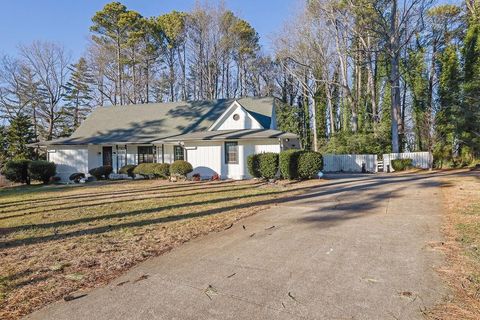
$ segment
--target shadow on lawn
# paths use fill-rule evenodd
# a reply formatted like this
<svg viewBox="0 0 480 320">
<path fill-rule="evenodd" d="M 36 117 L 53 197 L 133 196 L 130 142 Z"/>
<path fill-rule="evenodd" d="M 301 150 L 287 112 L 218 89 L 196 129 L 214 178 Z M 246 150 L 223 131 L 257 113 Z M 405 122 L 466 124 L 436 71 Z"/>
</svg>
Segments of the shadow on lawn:
<svg viewBox="0 0 480 320">
<path fill-rule="evenodd" d="M 79 200 L 87 198 L 88 199 L 94 196 L 107 196 L 137 193 L 148 191 L 172 190 L 200 184 L 203 187 L 211 185 L 227 185 L 235 181 L 228 180 L 227 181 L 213 182 L 206 181 L 191 183 L 163 184 L 156 186 L 147 185 L 142 188 L 114 191 L 98 192 L 87 192 L 74 195 L 58 196 L 48 197 L 32 200 L 18 200 L 7 202 L 0 202 L 0 208 L 4 208 L 16 205 L 33 205 L 62 200 Z M 146 180 L 138 180 L 136 181 L 121 181 L 113 182 L 105 181 L 93 182 L 93 184 L 79 185 L 68 185 L 56 187 L 53 189 L 47 189 L 51 187 L 39 186 L 35 186 L 35 192 L 54 191 L 61 192 L 61 191 L 65 192 L 74 191 L 78 188 L 85 188 L 85 191 L 90 191 L 87 189 L 102 187 L 111 185 L 115 183 L 119 184 L 141 182 Z M 23 188 L 29 189 L 30 187 L 24 186 Z M 21 191 L 19 195 L 23 194 Z"/>
<path fill-rule="evenodd" d="M 342 180 L 337 183 L 329 183 L 314 187 L 306 187 L 283 191 L 216 199 L 209 201 L 200 201 L 192 203 L 185 203 L 168 206 L 124 212 L 101 216 L 26 226 L 5 229 L 5 231 L 18 231 L 24 228 L 54 228 L 64 226 L 68 226 L 102 220 L 117 218 L 133 217 L 141 215 L 155 213 L 174 208 L 184 206 L 188 209 L 195 206 L 202 206 L 224 202 L 226 206 L 204 210 L 196 212 L 123 223 L 73 231 L 38 237 L 32 237 L 0 242 L 0 248 L 14 247 L 70 238 L 79 236 L 100 234 L 124 228 L 145 226 L 155 224 L 159 224 L 202 217 L 226 212 L 232 210 L 242 209 L 265 205 L 280 204 L 310 203 L 311 208 L 308 212 L 316 214 L 304 217 L 303 222 L 316 222 L 318 227 L 330 227 L 348 219 L 358 218 L 367 214 L 372 210 L 381 205 L 382 201 L 393 196 L 407 186 L 401 186 L 395 189 L 383 191 L 386 186 L 400 182 L 409 183 L 417 182 L 421 184 L 431 179 L 446 175 L 440 174 L 397 176 L 393 177 L 379 176 L 369 179 L 357 179 L 355 184 L 342 187 L 338 187 L 339 184 L 350 183 Z M 350 193 L 355 201 L 341 205 L 335 205 L 331 207 L 325 207 L 319 198 L 340 193 Z M 232 201 L 260 197 L 282 195 L 292 191 L 303 191 L 303 194 L 289 197 L 262 200 L 245 203 L 229 205 Z M 355 199 L 364 191 L 378 191 L 359 200 Z M 439 186 L 428 183 L 420 187 L 435 187 Z M 332 211 L 336 212 L 328 215 L 324 214 Z"/>
<path fill-rule="evenodd" d="M 145 189 L 141 192 L 126 193 L 119 195 L 118 194 L 107 196 L 91 196 L 81 201 L 81 205 L 77 204 L 72 204 L 72 201 L 58 203 L 46 204 L 36 210 L 31 210 L 29 206 L 25 208 L 20 208 L 16 205 L 15 209 L 0 211 L 0 220 L 28 215 L 31 215 L 48 212 L 49 213 L 62 210 L 77 209 L 83 207 L 87 207 L 100 206 L 108 204 L 115 204 L 126 203 L 134 201 L 151 200 L 155 200 L 192 196 L 205 194 L 205 191 L 220 193 L 243 190 L 251 188 L 257 188 L 266 184 L 261 182 L 255 182 L 257 183 L 244 184 L 230 187 L 223 184 L 211 185 L 207 186 L 203 185 L 190 187 L 187 185 L 180 190 L 167 190 L 159 195 L 158 195 L 162 190 L 151 188 Z M 21 211 L 26 211 L 26 212 L 5 216 L 1 216 L 1 214 L 6 214 Z M 112 201 L 97 202 L 103 200 L 110 200 Z M 198 190 L 202 190 L 198 192 L 188 192 L 191 191 L 196 191 Z M 182 194 L 175 194 L 180 192 Z M 2 233 L 0 227 L 0 234 Z"/>
</svg>

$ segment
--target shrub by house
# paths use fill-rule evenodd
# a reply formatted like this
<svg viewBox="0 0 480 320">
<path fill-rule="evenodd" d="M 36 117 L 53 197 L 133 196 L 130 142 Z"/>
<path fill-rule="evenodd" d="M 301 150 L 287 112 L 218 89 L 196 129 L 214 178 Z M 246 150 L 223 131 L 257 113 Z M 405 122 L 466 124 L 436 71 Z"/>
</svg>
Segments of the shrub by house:
<svg viewBox="0 0 480 320">
<path fill-rule="evenodd" d="M 189 162 L 182 160 L 175 160 L 170 166 L 169 170 L 171 175 L 173 176 L 177 176 L 186 177 L 187 174 L 192 172 L 193 171 L 193 167 L 192 166 Z"/>
<path fill-rule="evenodd" d="M 6 162 L 4 167 L 2 173 L 7 179 L 13 182 L 30 184 L 30 178 L 28 172 L 28 167 L 31 160 L 12 160 Z"/>
<path fill-rule="evenodd" d="M 133 174 L 137 174 L 149 178 L 153 177 L 154 178 L 167 178 L 169 175 L 169 171 L 170 165 L 165 163 L 143 163 L 136 166 L 133 170 Z"/>
<path fill-rule="evenodd" d="M 263 153 L 258 155 L 259 163 L 259 169 L 258 169 L 260 173 L 262 178 L 268 179 L 272 179 L 275 178 L 278 172 L 279 158 L 279 157 L 277 153 Z"/>
<path fill-rule="evenodd" d="M 35 161 L 31 161 L 28 165 L 28 172 L 30 179 L 35 180 L 41 181 L 45 184 L 49 183 L 51 178 L 55 176 L 56 172 L 56 165 L 52 162 L 41 160 L 37 160 Z"/>
<path fill-rule="evenodd" d="M 323 166 L 323 158 L 321 154 L 317 152 L 309 151 L 305 151 L 298 154 L 297 165 L 298 178 L 303 179 L 308 179 L 315 178 L 320 171 L 322 170 Z"/>
<path fill-rule="evenodd" d="M 298 156 L 304 151 L 293 149 L 280 152 L 279 157 L 279 164 L 280 172 L 282 177 L 289 180 L 298 179 Z"/>
<path fill-rule="evenodd" d="M 252 154 L 247 157 L 247 168 L 250 175 L 255 178 L 261 178 L 261 174 L 259 170 L 259 155 L 257 154 Z"/>
<path fill-rule="evenodd" d="M 128 175 L 128 176 L 133 178 L 135 175 L 134 170 L 136 167 L 136 165 L 130 164 L 129 164 L 120 168 L 119 172 L 120 174 L 124 174 Z"/>
<path fill-rule="evenodd" d="M 106 165 L 107 166 L 102 166 L 89 170 L 89 174 L 90 174 L 93 176 L 98 180 L 104 179 L 108 179 L 108 177 L 113 171 L 113 170 L 112 166 Z"/>
</svg>

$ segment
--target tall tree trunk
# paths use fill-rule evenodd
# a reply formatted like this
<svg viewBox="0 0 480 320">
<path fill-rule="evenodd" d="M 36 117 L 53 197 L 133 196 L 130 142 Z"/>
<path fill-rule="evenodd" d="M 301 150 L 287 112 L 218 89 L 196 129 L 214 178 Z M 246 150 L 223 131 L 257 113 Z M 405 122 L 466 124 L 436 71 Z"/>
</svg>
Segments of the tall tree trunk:
<svg viewBox="0 0 480 320">
<path fill-rule="evenodd" d="M 335 120 L 333 108 L 332 97 L 330 86 L 328 82 L 329 81 L 325 81 L 325 87 L 327 102 L 327 107 L 329 112 L 330 122 L 330 134 L 334 134 L 335 132 Z"/>
<path fill-rule="evenodd" d="M 118 35 L 117 38 L 117 73 L 118 91 L 117 93 L 119 96 L 120 105 L 123 105 L 123 97 L 122 80 L 123 82 L 122 75 L 122 71 L 121 56 L 121 52 L 120 35 Z M 115 98 L 115 104 L 116 102 L 116 96 Z"/>
<path fill-rule="evenodd" d="M 391 96 L 391 128 L 392 150 L 393 153 L 399 153 L 399 132 L 398 127 L 400 119 L 400 115 L 399 115 L 401 104 L 400 89 L 399 54 L 399 41 L 400 41 L 397 28 L 398 27 L 397 6 L 397 0 L 393 0 L 392 5 L 390 27 L 390 37 L 389 41 L 391 71 L 390 72 Z"/>
<path fill-rule="evenodd" d="M 146 103 L 149 103 L 150 88 L 149 84 L 150 78 L 149 80 L 150 72 L 150 62 L 148 58 L 147 58 L 145 62 L 146 64 L 145 71 L 145 75 L 146 97 L 145 99 Z"/>
<path fill-rule="evenodd" d="M 175 101 L 174 82 L 175 82 L 174 69 L 174 58 L 172 49 L 170 49 L 169 58 L 169 76 L 170 96 L 170 101 L 173 102 Z"/>
</svg>

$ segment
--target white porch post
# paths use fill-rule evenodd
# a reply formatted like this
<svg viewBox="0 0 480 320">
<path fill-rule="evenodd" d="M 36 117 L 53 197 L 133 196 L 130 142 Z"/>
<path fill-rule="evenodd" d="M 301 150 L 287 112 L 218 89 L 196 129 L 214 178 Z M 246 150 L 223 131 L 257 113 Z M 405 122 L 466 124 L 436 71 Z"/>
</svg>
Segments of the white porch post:
<svg viewBox="0 0 480 320">
<path fill-rule="evenodd" d="M 239 176 L 240 179 L 244 179 L 246 178 L 245 165 L 245 149 L 244 144 L 238 143 L 237 146 L 238 150 L 238 154 Z"/>
</svg>

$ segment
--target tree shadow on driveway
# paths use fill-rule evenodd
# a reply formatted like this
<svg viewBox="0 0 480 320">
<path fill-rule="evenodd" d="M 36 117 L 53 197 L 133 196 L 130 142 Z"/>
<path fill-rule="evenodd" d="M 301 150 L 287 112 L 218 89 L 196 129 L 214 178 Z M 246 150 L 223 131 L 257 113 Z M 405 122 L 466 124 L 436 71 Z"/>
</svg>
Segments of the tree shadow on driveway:
<svg viewBox="0 0 480 320">
<path fill-rule="evenodd" d="M 304 192 L 303 194 L 276 199 L 261 200 L 240 204 L 228 204 L 232 201 L 269 195 L 273 196 L 290 192 L 291 190 L 253 195 L 215 199 L 216 203 L 226 203 L 226 206 L 194 212 L 122 223 L 78 230 L 44 236 L 40 236 L 8 240 L 0 242 L 0 249 L 47 242 L 88 235 L 95 235 L 130 227 L 137 227 L 160 224 L 196 218 L 223 213 L 229 211 L 267 205 L 286 205 L 307 204 L 311 206 L 310 212 L 318 211 L 315 215 L 303 218 L 303 222 L 314 222 L 317 227 L 331 227 L 343 221 L 362 217 L 378 207 L 382 199 L 396 197 L 398 192 L 408 186 L 402 186 L 384 191 L 379 190 L 400 183 L 424 183 L 423 187 L 439 187 L 438 183 L 430 183 L 430 179 L 446 176 L 449 174 L 423 174 L 391 177 L 385 176 L 373 176 L 366 179 L 350 179 L 331 182 L 314 187 L 305 187 L 296 189 Z M 108 215 L 56 222 L 48 224 L 38 224 L 30 226 L 37 228 L 52 228 L 56 226 L 81 224 L 89 221 L 134 216 L 141 216 L 166 210 L 166 207 L 160 207 L 116 213 Z M 349 193 L 354 198 L 362 198 L 354 201 L 329 207 L 321 206 L 322 199 L 328 196 L 344 194 Z M 185 203 L 186 207 L 205 204 L 205 202 Z M 374 192 L 366 197 L 362 197 L 362 192 L 370 191 Z M 323 212 L 330 212 L 336 210 L 335 214 L 323 214 Z M 177 204 L 173 207 L 181 206 L 183 204 Z"/>
</svg>

